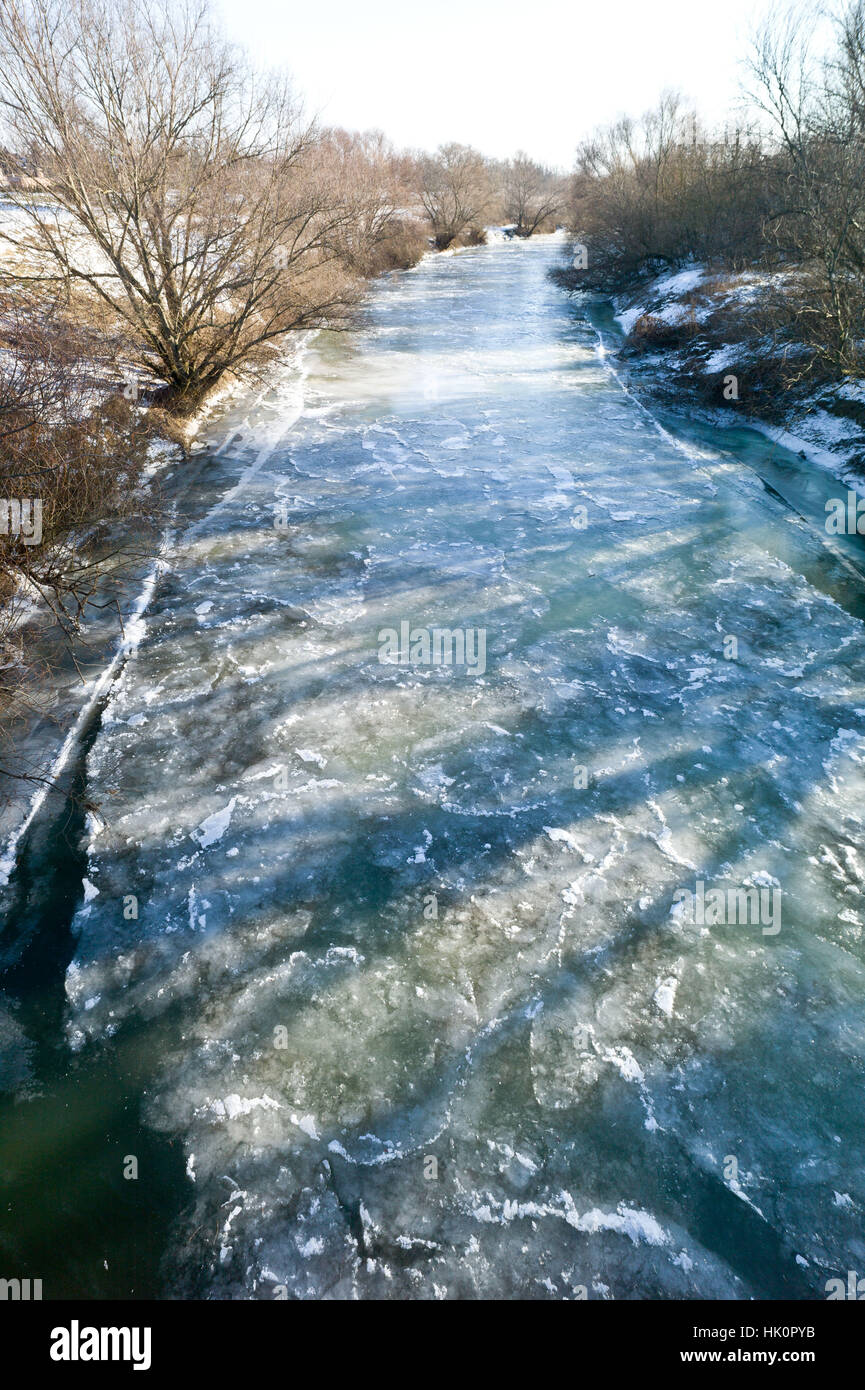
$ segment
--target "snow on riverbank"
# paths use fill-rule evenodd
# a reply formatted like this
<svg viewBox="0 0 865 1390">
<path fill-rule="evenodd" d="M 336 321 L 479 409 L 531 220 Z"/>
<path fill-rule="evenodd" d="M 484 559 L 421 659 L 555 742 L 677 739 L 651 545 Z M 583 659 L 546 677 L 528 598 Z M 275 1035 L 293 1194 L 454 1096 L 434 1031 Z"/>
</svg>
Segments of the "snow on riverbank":
<svg viewBox="0 0 865 1390">
<path fill-rule="evenodd" d="M 777 379 L 783 364 L 809 352 L 803 345 L 780 345 L 767 333 L 767 299 L 783 287 L 788 275 L 759 272 L 723 274 L 696 263 L 680 271 L 658 276 L 613 299 L 614 320 L 623 336 L 622 355 L 651 392 L 665 396 L 671 405 L 696 404 L 729 424 L 734 415 L 784 447 L 798 453 L 865 496 L 865 380 L 850 380 L 783 391 Z"/>
<path fill-rule="evenodd" d="M 0 889 L 10 883 L 21 844 L 52 792 L 74 760 L 83 735 L 101 703 L 116 684 L 126 662 L 142 640 L 147 628 L 146 614 L 161 574 L 170 568 L 175 537 L 177 496 L 170 517 L 152 556 L 132 581 L 126 599 L 122 631 L 117 630 L 116 618 L 95 615 L 88 621 L 87 640 L 91 665 L 82 684 L 80 655 L 75 663 L 67 658 L 61 670 L 53 671 L 44 687 L 37 692 L 39 704 L 51 707 L 52 722 L 41 718 L 39 709 L 17 730 L 16 749 L 26 748 L 26 756 L 13 769 L 39 779 L 34 791 L 32 781 L 9 781 L 4 790 L 7 800 L 0 810 Z M 306 333 L 290 344 L 273 374 L 273 382 L 290 401 L 291 409 L 282 417 L 273 437 L 264 441 L 251 462 L 244 459 L 239 480 L 235 475 L 235 451 L 241 451 L 242 424 L 220 437 L 220 417 L 254 409 L 273 386 L 258 392 L 244 408 L 243 395 L 250 387 L 234 376 L 212 393 L 192 421 L 187 435 L 193 441 L 205 427 L 216 430 L 216 458 L 223 454 L 231 474 L 226 477 L 229 497 L 264 461 L 302 410 L 304 358 L 313 333 Z M 178 447 L 159 437 L 150 447 L 150 462 L 145 475 L 148 484 L 178 462 Z M 28 615 L 38 621 L 43 611 L 37 604 Z M 193 454 L 205 450 L 205 443 L 191 444 Z M 218 511 L 227 501 L 221 494 L 212 511 Z"/>
</svg>

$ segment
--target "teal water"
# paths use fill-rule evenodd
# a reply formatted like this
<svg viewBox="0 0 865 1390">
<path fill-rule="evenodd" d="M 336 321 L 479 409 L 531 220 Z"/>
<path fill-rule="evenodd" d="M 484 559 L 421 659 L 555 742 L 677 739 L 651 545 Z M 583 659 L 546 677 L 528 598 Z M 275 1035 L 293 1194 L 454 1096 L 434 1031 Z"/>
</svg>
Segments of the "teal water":
<svg viewBox="0 0 865 1390">
<path fill-rule="evenodd" d="M 438 257 L 375 288 L 356 332 L 312 340 L 297 368 L 215 426 L 207 481 L 218 501 L 186 527 L 148 609 L 146 629 L 91 736 L 80 789 L 100 810 L 60 837 L 56 822 L 37 825 L 11 893 L 2 1035 L 8 1088 L 0 1119 L 0 1248 L 9 1273 L 43 1278 L 46 1298 L 69 1292 L 226 1298 L 824 1298 L 826 1280 L 862 1266 L 863 1248 L 863 777 L 865 702 L 859 551 L 828 548 L 807 468 L 758 437 L 652 420 L 607 368 L 591 326 L 548 277 L 562 244 L 548 239 Z M 781 928 L 685 921 L 675 898 L 700 883 L 776 894 Z M 383 662 L 381 634 L 402 626 L 484 634 L 484 663 Z"/>
</svg>

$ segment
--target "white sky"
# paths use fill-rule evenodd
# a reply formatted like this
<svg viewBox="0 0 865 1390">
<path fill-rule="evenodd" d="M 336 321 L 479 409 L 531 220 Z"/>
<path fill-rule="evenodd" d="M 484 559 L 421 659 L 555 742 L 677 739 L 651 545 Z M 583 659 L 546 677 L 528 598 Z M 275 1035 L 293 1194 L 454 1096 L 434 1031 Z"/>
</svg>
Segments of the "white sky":
<svg viewBox="0 0 865 1390">
<path fill-rule="evenodd" d="M 539 160 L 570 169 L 576 142 L 593 127 L 625 112 L 640 114 L 668 86 L 685 92 L 708 118 L 722 118 L 738 99 L 739 60 L 762 0 L 532 0 L 334 0 L 213 0 L 231 37 L 245 43 L 260 62 L 289 69 L 310 113 L 318 113 L 325 123 L 361 130 L 380 127 L 398 146 L 433 148 L 448 139 L 473 144 L 490 156 L 507 157 L 522 147 Z"/>
</svg>

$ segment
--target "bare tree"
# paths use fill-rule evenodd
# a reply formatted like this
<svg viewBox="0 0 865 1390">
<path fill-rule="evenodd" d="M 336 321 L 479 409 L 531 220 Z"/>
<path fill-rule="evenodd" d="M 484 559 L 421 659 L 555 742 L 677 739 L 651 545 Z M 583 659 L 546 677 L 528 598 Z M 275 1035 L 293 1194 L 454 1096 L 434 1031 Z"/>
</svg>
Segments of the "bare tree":
<svg viewBox="0 0 865 1390">
<path fill-rule="evenodd" d="M 800 336 L 814 350 L 815 358 L 799 367 L 802 375 L 820 361 L 831 371 L 858 375 L 862 369 L 862 341 L 865 336 L 865 18 L 864 0 L 855 0 L 837 19 L 835 50 L 820 62 L 812 54 L 813 19 L 805 9 L 770 17 L 756 36 L 749 62 L 753 99 L 772 122 L 780 151 L 774 170 L 774 206 L 766 222 L 780 255 L 802 268 L 786 296 Z"/>
<path fill-rule="evenodd" d="M 506 221 L 515 225 L 516 235 L 527 238 L 534 234 L 546 224 L 551 226 L 563 202 L 561 181 L 552 173 L 520 151 L 504 168 L 503 211 Z"/>
<path fill-rule="evenodd" d="M 336 129 L 324 131 L 315 156 L 319 170 L 327 170 L 340 190 L 346 213 L 342 228 L 332 239 L 343 263 L 357 274 L 367 277 L 392 269 L 407 268 L 415 264 L 429 248 L 425 226 L 412 213 L 411 171 L 404 156 L 399 155 L 380 131 L 357 133 Z"/>
<path fill-rule="evenodd" d="M 453 143 L 441 147 L 434 156 L 422 158 L 419 169 L 420 177 L 419 197 L 431 224 L 436 247 L 441 250 L 447 249 L 471 228 L 480 229 L 491 195 L 489 175 L 483 156 L 470 147 Z"/>
<path fill-rule="evenodd" d="M 666 93 L 655 108 L 638 120 L 623 118 L 593 134 L 580 145 L 571 189 L 569 222 L 589 251 L 589 269 L 580 275 L 581 283 L 610 289 L 620 287 L 646 271 L 680 263 L 694 256 L 731 264 L 749 261 L 764 251 L 763 221 L 768 201 L 766 156 L 759 137 L 747 127 L 709 133 L 674 93 Z"/>
<path fill-rule="evenodd" d="M 349 215 L 335 173 L 315 168 L 316 131 L 304 124 L 285 81 L 260 77 L 212 28 L 205 0 L 25 0 L 5 0 L 0 13 L 0 104 L 15 145 L 39 171 L 46 198 L 23 203 L 31 224 L 28 238 L 15 235 L 19 253 L 29 253 L 34 275 L 53 276 L 73 294 L 84 290 L 131 333 L 141 367 L 163 383 L 174 408 L 187 411 L 231 368 L 253 360 L 290 328 L 320 324 L 349 304 L 357 288 L 339 261 L 339 244 Z"/>
</svg>

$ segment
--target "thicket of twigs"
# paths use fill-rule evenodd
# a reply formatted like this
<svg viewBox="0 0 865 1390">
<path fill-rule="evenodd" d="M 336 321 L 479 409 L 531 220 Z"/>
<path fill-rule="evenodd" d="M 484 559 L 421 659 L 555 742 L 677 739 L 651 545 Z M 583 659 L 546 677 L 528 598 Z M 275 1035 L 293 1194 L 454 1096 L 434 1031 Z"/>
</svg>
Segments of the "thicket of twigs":
<svg viewBox="0 0 865 1390">
<path fill-rule="evenodd" d="M 581 143 L 570 194 L 569 223 L 587 252 L 587 266 L 570 277 L 573 283 L 608 291 L 622 290 L 642 277 L 695 259 L 736 270 L 758 266 L 781 274 L 762 306 L 759 327 L 788 353 L 790 384 L 862 375 L 865 364 L 865 3 L 855 0 L 838 15 L 828 55 L 813 53 L 813 13 L 771 15 L 754 41 L 748 66 L 748 83 L 753 119 L 719 133 L 710 131 L 674 96 L 667 96 L 641 120 L 623 119 Z"/>
<path fill-rule="evenodd" d="M 8 746 L 17 715 L 31 708 L 33 655 L 40 633 L 50 626 L 76 651 L 90 609 L 118 602 L 110 580 L 139 546 L 150 544 L 157 521 L 155 496 L 139 487 L 151 436 L 147 418 L 117 390 L 105 393 L 106 377 L 113 368 L 111 346 L 102 335 L 69 319 L 59 304 L 19 292 L 0 294 L 0 487 L 3 528 L 0 532 L 0 758 L 4 767 L 15 766 Z"/>
</svg>

